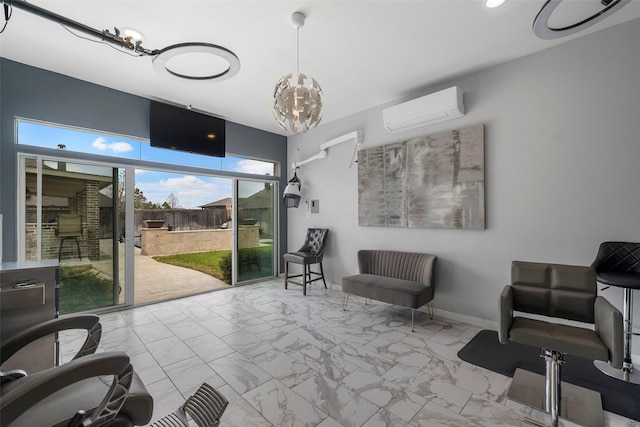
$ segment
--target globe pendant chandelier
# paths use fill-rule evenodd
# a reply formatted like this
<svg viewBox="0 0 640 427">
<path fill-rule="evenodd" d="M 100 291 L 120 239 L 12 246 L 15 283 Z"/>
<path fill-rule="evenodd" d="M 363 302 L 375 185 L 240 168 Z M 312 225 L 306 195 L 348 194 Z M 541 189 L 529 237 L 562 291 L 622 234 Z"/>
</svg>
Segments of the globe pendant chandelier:
<svg viewBox="0 0 640 427">
<path fill-rule="evenodd" d="M 285 130 L 289 129 L 295 133 L 302 133 L 318 125 L 322 117 L 322 91 L 316 80 L 299 72 L 299 29 L 304 25 L 305 15 L 296 11 L 292 16 L 292 24 L 296 28 L 297 38 L 297 62 L 296 75 L 290 74 L 284 76 L 276 83 L 274 95 L 274 116 L 279 125 Z"/>
</svg>

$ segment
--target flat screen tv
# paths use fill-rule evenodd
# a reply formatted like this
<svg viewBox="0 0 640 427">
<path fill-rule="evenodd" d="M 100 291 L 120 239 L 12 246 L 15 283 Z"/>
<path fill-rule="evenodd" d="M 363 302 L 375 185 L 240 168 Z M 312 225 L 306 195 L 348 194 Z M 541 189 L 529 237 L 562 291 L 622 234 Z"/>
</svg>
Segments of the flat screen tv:
<svg viewBox="0 0 640 427">
<path fill-rule="evenodd" d="M 225 120 L 183 108 L 151 100 L 150 111 L 150 146 L 164 148 L 217 157 L 225 157 Z"/>
</svg>

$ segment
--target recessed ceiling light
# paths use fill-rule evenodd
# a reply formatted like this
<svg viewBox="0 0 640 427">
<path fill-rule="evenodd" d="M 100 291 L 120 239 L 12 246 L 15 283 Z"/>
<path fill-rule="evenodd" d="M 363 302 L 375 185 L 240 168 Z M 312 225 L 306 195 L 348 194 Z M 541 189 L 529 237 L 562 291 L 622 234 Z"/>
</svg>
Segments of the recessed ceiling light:
<svg viewBox="0 0 640 427">
<path fill-rule="evenodd" d="M 483 6 L 487 8 L 495 8 L 500 6 L 507 0 L 484 0 L 483 2 Z"/>
</svg>

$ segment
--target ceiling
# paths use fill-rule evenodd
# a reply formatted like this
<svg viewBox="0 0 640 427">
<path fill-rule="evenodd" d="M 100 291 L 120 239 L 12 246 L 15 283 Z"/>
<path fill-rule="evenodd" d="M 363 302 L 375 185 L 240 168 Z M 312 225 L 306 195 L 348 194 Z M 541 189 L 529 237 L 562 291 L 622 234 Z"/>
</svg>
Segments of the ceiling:
<svg viewBox="0 0 640 427">
<path fill-rule="evenodd" d="M 273 90 L 279 77 L 296 71 L 296 31 L 291 22 L 291 13 L 299 11 L 306 15 L 306 23 L 300 30 L 300 71 L 314 77 L 323 88 L 323 119 L 321 125 L 378 105 L 406 99 L 444 81 L 539 51 L 614 25 L 640 17 L 640 1 L 633 1 L 602 21 L 574 35 L 554 40 L 541 40 L 532 33 L 532 22 L 545 0 L 509 0 L 498 9 L 486 9 L 480 0 L 376 1 L 247 1 L 55 0 L 35 0 L 30 2 L 49 11 L 100 30 L 133 27 L 144 34 L 143 47 L 152 50 L 187 42 L 202 42 L 216 44 L 231 50 L 240 58 L 241 67 L 238 75 L 223 81 L 196 82 L 156 73 L 150 56 L 135 57 L 116 47 L 101 43 L 83 34 L 77 37 L 59 24 L 16 8 L 0 38 L 0 53 L 2 57 L 144 97 L 184 105 L 245 125 L 285 135 L 273 117 Z M 553 26 L 565 26 L 589 16 L 602 8 L 598 0 L 565 0 L 552 15 L 550 22 Z M 210 59 L 194 54 L 183 57 L 184 67 L 219 66 Z"/>
</svg>

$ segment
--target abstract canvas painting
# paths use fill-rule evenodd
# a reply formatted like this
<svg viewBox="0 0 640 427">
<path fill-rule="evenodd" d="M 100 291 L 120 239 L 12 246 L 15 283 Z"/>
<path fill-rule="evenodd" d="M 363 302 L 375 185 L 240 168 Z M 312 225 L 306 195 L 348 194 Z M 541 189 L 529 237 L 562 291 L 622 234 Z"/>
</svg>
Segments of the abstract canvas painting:
<svg viewBox="0 0 640 427">
<path fill-rule="evenodd" d="M 358 218 L 360 226 L 469 229 L 485 230 L 484 124 L 463 128 L 358 151 Z"/>
</svg>

